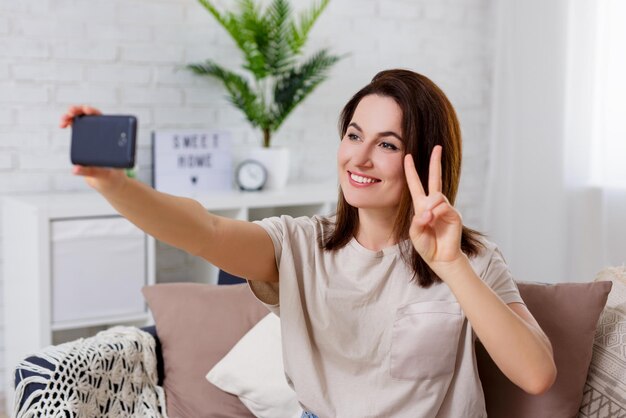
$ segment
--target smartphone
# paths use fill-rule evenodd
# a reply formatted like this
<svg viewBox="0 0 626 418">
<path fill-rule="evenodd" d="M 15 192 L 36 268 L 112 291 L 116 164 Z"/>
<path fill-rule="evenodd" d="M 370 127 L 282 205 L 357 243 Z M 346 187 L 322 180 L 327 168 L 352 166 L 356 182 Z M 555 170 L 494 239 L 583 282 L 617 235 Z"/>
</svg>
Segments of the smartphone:
<svg viewBox="0 0 626 418">
<path fill-rule="evenodd" d="M 132 168 L 135 164 L 137 121 L 136 116 L 126 115 L 82 115 L 74 118 L 72 125 L 71 148 L 71 162 L 76 165 L 121 168 Z"/>
</svg>

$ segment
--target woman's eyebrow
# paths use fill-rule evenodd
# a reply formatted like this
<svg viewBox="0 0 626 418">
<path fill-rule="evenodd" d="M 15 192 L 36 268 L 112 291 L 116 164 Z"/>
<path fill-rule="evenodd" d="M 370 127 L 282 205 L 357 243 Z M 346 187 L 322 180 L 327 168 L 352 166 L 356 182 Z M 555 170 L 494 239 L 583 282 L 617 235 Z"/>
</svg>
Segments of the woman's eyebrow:
<svg viewBox="0 0 626 418">
<path fill-rule="evenodd" d="M 392 131 L 385 131 L 377 134 L 378 137 L 383 137 L 392 136 L 397 138 L 398 140 L 403 141 L 403 140 L 400 135 Z M 362 133 L 363 131 L 357 123 L 353 122 L 352 122 L 347 126 L 349 127 L 353 127 Z"/>
<path fill-rule="evenodd" d="M 353 127 L 359 131 L 360 132 L 362 132 L 362 130 L 358 124 L 354 122 L 352 122 L 347 126 L 349 127 Z"/>
<path fill-rule="evenodd" d="M 384 136 L 394 136 L 400 140 L 401 141 L 402 141 L 402 137 L 393 131 L 386 131 L 384 132 L 379 132 L 378 135 L 379 137 Z M 363 129 L 355 122 L 349 122 L 351 123 L 347 126 L 349 127 L 351 126 L 355 129 L 360 132 L 363 132 Z"/>
<path fill-rule="evenodd" d="M 382 132 L 378 133 L 378 137 L 385 137 L 392 136 L 396 138 L 400 141 L 403 142 L 403 140 L 400 135 L 392 131 L 384 131 L 386 132 Z"/>
</svg>

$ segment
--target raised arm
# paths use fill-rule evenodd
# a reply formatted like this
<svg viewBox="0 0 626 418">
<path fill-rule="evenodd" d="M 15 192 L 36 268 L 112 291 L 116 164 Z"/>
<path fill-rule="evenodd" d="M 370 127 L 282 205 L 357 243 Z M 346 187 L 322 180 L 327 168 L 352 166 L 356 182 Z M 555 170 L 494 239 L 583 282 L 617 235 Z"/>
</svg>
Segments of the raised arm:
<svg viewBox="0 0 626 418">
<path fill-rule="evenodd" d="M 278 273 L 275 261 L 273 244 L 268 234 L 259 226 L 249 222 L 230 219 L 209 213 L 197 201 L 160 192 L 136 180 L 128 178 L 123 170 L 108 168 L 74 166 L 73 173 L 84 177 L 89 185 L 97 191 L 123 216 L 145 232 L 159 240 L 204 258 L 216 266 L 232 274 L 251 280 L 274 282 L 278 281 Z M 82 114 L 99 114 L 99 110 L 85 106 L 73 106 L 62 116 L 60 126 L 64 128 L 71 125 L 74 116 Z"/>
<path fill-rule="evenodd" d="M 410 231 L 410 237 L 415 248 L 437 275 L 449 286 L 486 350 L 502 372 L 516 385 L 531 394 L 541 394 L 548 390 L 556 379 L 556 369 L 550 342 L 532 315 L 522 303 L 506 304 L 477 276 L 460 247 L 462 228 L 461 216 L 441 192 L 441 146 L 436 146 L 432 153 L 429 173 L 428 196 L 422 186 L 411 156 L 405 156 L 405 173 L 415 209 L 415 214 Z"/>
</svg>

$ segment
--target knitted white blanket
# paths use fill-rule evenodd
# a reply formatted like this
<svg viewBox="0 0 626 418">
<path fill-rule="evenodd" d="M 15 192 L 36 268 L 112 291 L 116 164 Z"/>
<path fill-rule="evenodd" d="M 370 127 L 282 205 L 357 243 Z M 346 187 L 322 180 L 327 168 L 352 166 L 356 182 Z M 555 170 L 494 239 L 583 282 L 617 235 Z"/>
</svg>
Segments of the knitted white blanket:
<svg viewBox="0 0 626 418">
<path fill-rule="evenodd" d="M 147 333 L 134 327 L 115 327 L 90 337 L 47 348 L 35 355 L 53 365 L 52 370 L 23 360 L 18 366 L 16 372 L 31 371 L 41 376 L 24 377 L 16 388 L 14 414 L 14 418 L 47 417 L 128 417 L 167 418 L 165 406 L 165 396 L 162 388 L 157 383 L 155 344 L 154 339 Z M 22 399 L 26 385 L 38 383 L 46 387 L 37 389 L 26 398 Z"/>
</svg>

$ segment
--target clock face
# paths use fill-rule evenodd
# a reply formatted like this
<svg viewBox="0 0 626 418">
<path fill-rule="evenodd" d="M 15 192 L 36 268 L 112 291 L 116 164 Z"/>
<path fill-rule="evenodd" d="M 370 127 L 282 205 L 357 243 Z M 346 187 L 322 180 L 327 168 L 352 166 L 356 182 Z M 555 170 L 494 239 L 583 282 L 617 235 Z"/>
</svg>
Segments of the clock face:
<svg viewBox="0 0 626 418">
<path fill-rule="evenodd" d="M 260 162 L 253 160 L 246 160 L 240 164 L 237 170 L 236 180 L 241 190 L 261 190 L 267 179 L 267 172 L 264 166 Z"/>
</svg>

